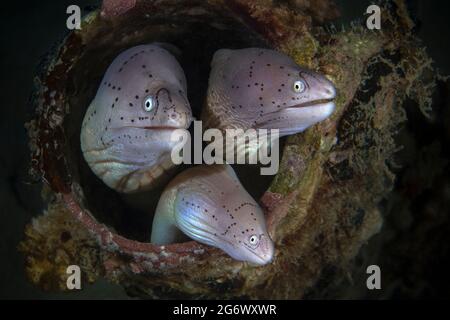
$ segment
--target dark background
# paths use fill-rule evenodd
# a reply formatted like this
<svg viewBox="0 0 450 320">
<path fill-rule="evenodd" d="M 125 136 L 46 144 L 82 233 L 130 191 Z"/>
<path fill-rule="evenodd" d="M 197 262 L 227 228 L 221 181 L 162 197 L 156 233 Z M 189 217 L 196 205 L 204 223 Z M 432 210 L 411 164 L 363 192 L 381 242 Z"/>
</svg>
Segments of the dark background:
<svg viewBox="0 0 450 320">
<path fill-rule="evenodd" d="M 2 46 L 0 50 L 1 75 L 0 90 L 1 111 L 0 120 L 0 299 L 26 298 L 127 298 L 121 287 L 113 285 L 105 281 L 99 281 L 75 293 L 54 293 L 44 292 L 30 284 L 25 277 L 23 258 L 17 250 L 17 245 L 23 237 L 24 226 L 35 216 L 42 212 L 43 206 L 40 200 L 40 184 L 35 182 L 27 175 L 28 157 L 27 137 L 24 125 L 31 112 L 28 100 L 32 89 L 34 74 L 41 59 L 67 32 L 65 24 L 67 18 L 66 9 L 69 4 L 78 4 L 83 10 L 99 5 L 100 1 L 59 0 L 50 1 L 9 2 L 7 6 L 2 2 L 0 25 Z M 449 44 L 450 24 L 448 20 L 450 5 L 448 1 L 408 1 L 409 5 L 418 21 L 418 34 L 442 74 L 450 74 L 450 51 Z M 366 8 L 373 1 L 348 1 L 338 0 L 342 15 L 335 25 L 345 24 L 354 19 L 362 19 Z"/>
</svg>

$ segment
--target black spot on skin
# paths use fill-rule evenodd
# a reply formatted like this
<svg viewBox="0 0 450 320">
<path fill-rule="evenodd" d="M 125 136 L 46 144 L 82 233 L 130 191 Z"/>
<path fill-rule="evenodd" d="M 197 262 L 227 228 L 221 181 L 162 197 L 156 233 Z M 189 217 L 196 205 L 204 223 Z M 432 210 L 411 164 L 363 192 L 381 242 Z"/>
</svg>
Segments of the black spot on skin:
<svg viewBox="0 0 450 320">
<path fill-rule="evenodd" d="M 139 99 L 139 96 L 137 95 L 134 97 L 137 99 Z"/>
<path fill-rule="evenodd" d="M 144 91 L 147 93 L 150 91 L 147 89 Z"/>
<path fill-rule="evenodd" d="M 114 108 L 115 104 L 114 106 L 114 102 L 111 107 L 112 108 Z"/>
<path fill-rule="evenodd" d="M 125 118 L 121 117 L 120 116 L 120 120 L 123 120 Z"/>
<path fill-rule="evenodd" d="M 152 78 L 153 77 L 152 74 L 149 74 L 149 78 Z"/>
<path fill-rule="evenodd" d="M 131 118 L 131 122 L 134 122 L 136 120 L 132 119 Z"/>
<path fill-rule="evenodd" d="M 116 103 L 118 101 L 118 97 L 116 97 L 115 99 Z"/>
<path fill-rule="evenodd" d="M 142 65 L 142 68 L 145 69 L 146 67 L 146 65 Z"/>
<path fill-rule="evenodd" d="M 130 101 L 129 106 L 132 107 L 133 107 L 133 105 Z"/>
</svg>

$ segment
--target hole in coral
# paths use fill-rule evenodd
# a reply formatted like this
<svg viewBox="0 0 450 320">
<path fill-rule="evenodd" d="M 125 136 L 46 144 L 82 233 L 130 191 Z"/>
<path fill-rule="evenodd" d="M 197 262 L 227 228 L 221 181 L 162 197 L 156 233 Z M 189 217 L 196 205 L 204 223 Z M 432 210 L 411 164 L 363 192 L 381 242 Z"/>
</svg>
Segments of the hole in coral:
<svg viewBox="0 0 450 320">
<path fill-rule="evenodd" d="M 69 142 L 69 165 L 73 179 L 82 187 L 84 198 L 82 203 L 100 222 L 106 224 L 118 233 L 130 239 L 147 242 L 150 238 L 153 214 L 165 184 L 143 194 L 126 195 L 120 194 L 109 188 L 91 172 L 81 153 L 79 139 L 82 119 L 89 104 L 94 97 L 106 69 L 119 53 L 133 46 L 154 42 L 165 42 L 175 45 L 182 53 L 179 61 L 186 75 L 188 87 L 188 96 L 194 116 L 199 120 L 206 95 L 211 60 L 215 51 L 222 48 L 268 47 L 260 36 L 228 16 L 217 13 L 205 13 L 204 17 L 193 17 L 180 15 L 172 19 L 150 19 L 143 14 L 141 18 L 133 17 L 133 22 L 125 20 L 114 26 L 116 32 L 112 32 L 108 27 L 104 30 L 99 27 L 97 34 L 86 46 L 71 70 L 66 93 L 68 97 L 71 112 L 66 116 L 64 125 Z M 263 176 L 259 174 L 260 167 L 251 165 L 235 165 L 234 169 L 245 188 L 255 199 L 259 199 L 271 183 L 273 176 Z M 187 166 L 180 166 L 177 171 L 184 170 Z M 208 22 L 214 21 L 214 26 Z"/>
</svg>

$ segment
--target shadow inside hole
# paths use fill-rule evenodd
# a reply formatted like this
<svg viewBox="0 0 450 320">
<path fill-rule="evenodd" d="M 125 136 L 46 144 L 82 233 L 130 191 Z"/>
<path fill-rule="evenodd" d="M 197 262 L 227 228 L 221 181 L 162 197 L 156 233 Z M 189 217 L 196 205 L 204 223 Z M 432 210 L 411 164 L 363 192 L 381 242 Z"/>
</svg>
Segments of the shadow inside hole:
<svg viewBox="0 0 450 320">
<path fill-rule="evenodd" d="M 81 205 L 95 216 L 98 221 L 107 225 L 119 234 L 130 239 L 146 242 L 150 239 L 153 216 L 160 196 L 165 186 L 176 174 L 189 167 L 189 165 L 178 165 L 170 174 L 170 179 L 153 190 L 137 194 L 125 195 L 108 188 L 100 179 L 95 176 L 83 158 L 80 147 L 80 131 L 83 117 L 99 86 L 106 69 L 119 53 L 133 46 L 154 42 L 165 42 L 177 46 L 182 53 L 181 57 L 177 57 L 186 75 L 188 87 L 188 98 L 195 118 L 200 119 L 201 110 L 205 102 L 211 59 L 216 50 L 224 48 L 268 47 L 267 43 L 258 35 L 235 20 L 214 13 L 214 17 L 205 17 L 203 23 L 200 18 L 180 17 L 172 21 L 166 20 L 152 23 L 147 17 L 141 21 L 135 17 L 132 23 L 123 22 L 115 26 L 118 31 L 117 36 L 108 29 L 99 29 L 97 35 L 85 46 L 71 69 L 66 87 L 66 97 L 71 110 L 65 119 L 64 124 L 68 141 L 68 165 L 71 172 L 71 179 L 80 185 L 82 192 Z M 234 169 L 245 188 L 255 199 L 259 199 L 270 184 L 274 176 L 261 176 L 259 165 L 235 165 Z M 134 35 L 124 39 L 122 34 Z M 208 21 L 214 21 L 214 25 L 219 27 L 212 26 Z"/>
</svg>

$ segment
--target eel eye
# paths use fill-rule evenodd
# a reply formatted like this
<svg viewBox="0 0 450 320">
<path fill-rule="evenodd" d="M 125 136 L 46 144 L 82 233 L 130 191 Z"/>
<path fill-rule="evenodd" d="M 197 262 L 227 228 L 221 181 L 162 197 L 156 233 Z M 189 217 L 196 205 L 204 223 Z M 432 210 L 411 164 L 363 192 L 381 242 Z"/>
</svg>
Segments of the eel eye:
<svg viewBox="0 0 450 320">
<path fill-rule="evenodd" d="M 259 238 L 258 235 L 251 235 L 249 238 L 249 242 L 251 246 L 255 247 L 258 246 L 259 242 Z"/>
<path fill-rule="evenodd" d="M 151 96 L 147 97 L 144 101 L 144 105 L 143 106 L 144 110 L 148 112 L 152 110 L 153 108 L 155 103 L 154 102 L 154 98 Z"/>
<path fill-rule="evenodd" d="M 293 88 L 296 93 L 300 93 L 304 91 L 306 87 L 305 83 L 303 81 L 299 80 L 298 80 L 294 82 Z"/>
</svg>

